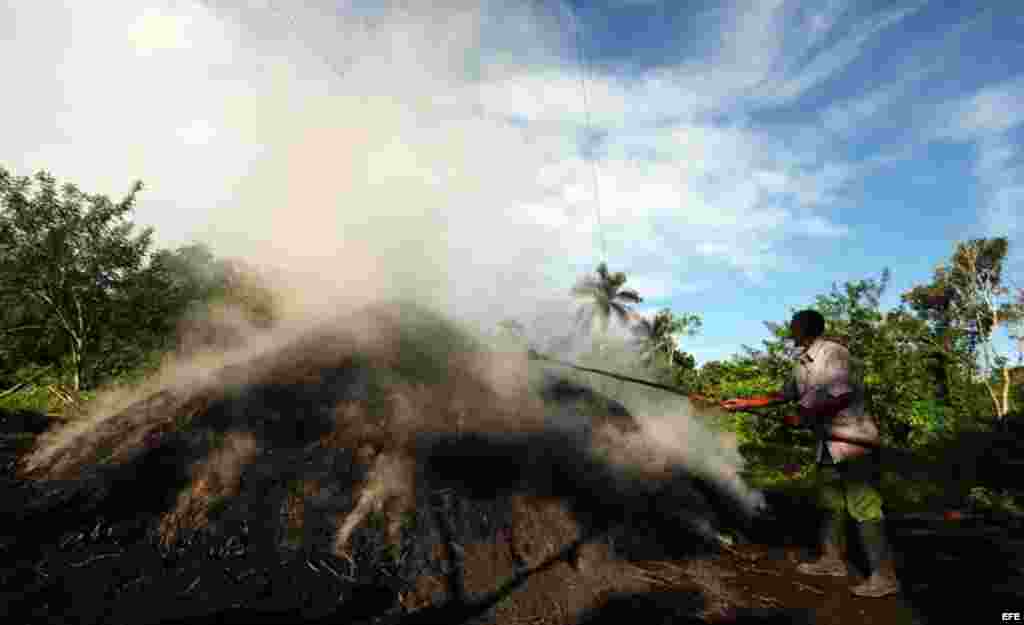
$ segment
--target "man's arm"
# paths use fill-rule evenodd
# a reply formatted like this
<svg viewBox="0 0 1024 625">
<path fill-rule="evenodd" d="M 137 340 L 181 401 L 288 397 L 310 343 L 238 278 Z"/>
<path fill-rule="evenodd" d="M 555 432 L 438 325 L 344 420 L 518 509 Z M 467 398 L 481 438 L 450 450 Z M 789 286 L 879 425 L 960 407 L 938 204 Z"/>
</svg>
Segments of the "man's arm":
<svg viewBox="0 0 1024 625">
<path fill-rule="evenodd" d="M 792 400 L 784 391 L 771 394 L 749 398 L 724 400 L 720 406 L 727 410 L 743 410 L 753 408 L 767 407 L 786 403 Z"/>
</svg>

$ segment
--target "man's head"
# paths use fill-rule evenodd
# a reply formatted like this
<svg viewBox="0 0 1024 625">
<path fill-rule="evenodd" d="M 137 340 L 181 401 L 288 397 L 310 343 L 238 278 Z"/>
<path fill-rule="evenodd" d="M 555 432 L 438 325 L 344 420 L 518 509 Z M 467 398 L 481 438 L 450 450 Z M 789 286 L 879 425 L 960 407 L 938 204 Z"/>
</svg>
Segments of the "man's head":
<svg viewBox="0 0 1024 625">
<path fill-rule="evenodd" d="M 809 345 L 816 338 L 822 335 L 825 329 L 825 321 L 823 316 L 819 312 L 809 309 L 798 311 L 794 316 L 789 326 L 790 331 L 795 341 L 798 345 L 805 346 Z"/>
</svg>

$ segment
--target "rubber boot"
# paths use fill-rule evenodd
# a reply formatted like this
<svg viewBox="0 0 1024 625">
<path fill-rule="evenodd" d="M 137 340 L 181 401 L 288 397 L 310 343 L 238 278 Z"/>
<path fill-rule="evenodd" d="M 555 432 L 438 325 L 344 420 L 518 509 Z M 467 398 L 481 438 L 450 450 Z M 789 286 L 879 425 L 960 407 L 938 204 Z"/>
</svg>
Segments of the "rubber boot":
<svg viewBox="0 0 1024 625">
<path fill-rule="evenodd" d="M 901 589 L 900 584 L 896 576 L 895 566 L 886 536 L 883 520 L 858 523 L 861 540 L 871 568 L 871 576 L 863 583 L 851 588 L 852 594 L 862 597 L 881 597 L 899 593 Z"/>
<path fill-rule="evenodd" d="M 845 529 L 845 519 L 840 516 L 827 516 L 821 529 L 821 537 L 822 555 L 816 562 L 802 563 L 797 566 L 797 571 L 802 574 L 824 576 L 844 577 L 848 576 L 848 569 L 842 555 L 843 538 Z"/>
</svg>

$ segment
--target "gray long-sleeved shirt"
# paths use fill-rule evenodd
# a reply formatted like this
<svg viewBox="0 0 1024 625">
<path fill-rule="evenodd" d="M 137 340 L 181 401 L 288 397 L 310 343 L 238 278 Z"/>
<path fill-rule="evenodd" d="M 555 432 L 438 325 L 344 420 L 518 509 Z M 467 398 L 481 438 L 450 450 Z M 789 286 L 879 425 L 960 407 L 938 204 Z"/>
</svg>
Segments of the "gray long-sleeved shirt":
<svg viewBox="0 0 1024 625">
<path fill-rule="evenodd" d="M 863 380 L 846 347 L 838 343 L 819 337 L 807 349 L 802 352 L 794 365 L 793 376 L 784 387 L 783 394 L 787 400 L 796 401 L 805 408 L 813 408 L 826 400 L 852 392 L 854 396 L 850 405 L 836 415 L 805 425 L 813 427 L 818 440 L 818 447 L 816 461 L 823 464 L 830 464 L 867 453 L 866 448 L 854 444 L 826 439 L 832 433 L 846 437 L 878 443 L 879 431 L 875 418 L 865 413 Z"/>
</svg>

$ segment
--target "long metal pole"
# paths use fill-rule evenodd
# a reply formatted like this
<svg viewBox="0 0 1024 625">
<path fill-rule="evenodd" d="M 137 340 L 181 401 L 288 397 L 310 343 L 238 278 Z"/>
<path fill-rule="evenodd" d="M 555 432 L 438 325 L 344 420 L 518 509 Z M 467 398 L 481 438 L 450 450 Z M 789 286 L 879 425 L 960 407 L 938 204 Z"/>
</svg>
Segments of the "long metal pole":
<svg viewBox="0 0 1024 625">
<path fill-rule="evenodd" d="M 692 400 L 696 399 L 704 401 L 710 401 L 701 396 L 689 394 L 678 388 L 602 370 L 584 367 L 568 362 L 552 358 L 541 354 L 532 349 L 527 351 L 530 360 L 540 360 L 581 371 L 593 373 L 666 391 Z M 830 433 L 828 440 L 850 443 L 874 449 L 881 449 L 880 445 L 872 441 L 850 438 Z M 748 410 L 741 411 L 760 416 L 764 416 L 760 413 Z"/>
<path fill-rule="evenodd" d="M 646 380 L 631 377 L 611 372 L 585 367 L 548 357 L 538 353 L 531 349 L 528 354 L 530 359 L 546 361 L 577 370 L 593 373 L 610 377 L 623 381 L 630 382 L 666 391 L 681 396 L 688 398 L 694 398 L 700 396 L 693 396 L 678 388 L 660 384 Z"/>
</svg>

